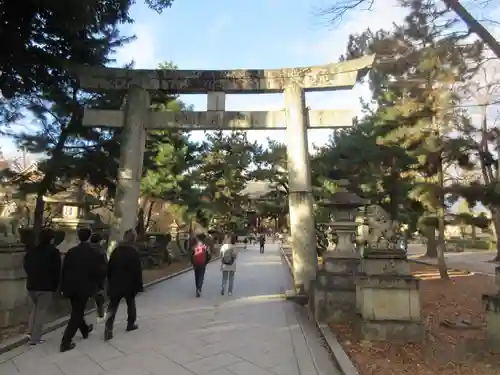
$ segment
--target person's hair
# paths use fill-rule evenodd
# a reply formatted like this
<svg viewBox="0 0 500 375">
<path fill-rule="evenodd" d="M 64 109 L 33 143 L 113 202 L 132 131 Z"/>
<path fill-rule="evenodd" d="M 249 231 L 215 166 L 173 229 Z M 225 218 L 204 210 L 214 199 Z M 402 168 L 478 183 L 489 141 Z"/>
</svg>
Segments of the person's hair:
<svg viewBox="0 0 500 375">
<path fill-rule="evenodd" d="M 199 233 L 196 237 L 196 241 L 199 242 L 205 242 L 206 238 L 206 237 L 202 232 L 200 235 Z"/>
<path fill-rule="evenodd" d="M 45 228 L 41 230 L 39 238 L 39 244 L 42 245 L 46 245 L 50 244 L 55 237 L 55 231 L 49 228 Z"/>
<path fill-rule="evenodd" d="M 137 234 L 134 229 L 129 229 L 124 232 L 123 240 L 126 242 L 135 242 L 137 238 Z"/>
<path fill-rule="evenodd" d="M 85 242 L 89 240 L 92 235 L 92 232 L 90 228 L 81 228 L 80 230 L 79 228 L 77 235 L 80 242 Z"/>
<path fill-rule="evenodd" d="M 90 238 L 90 242 L 93 243 L 99 243 L 102 239 L 101 235 L 98 233 L 93 233 L 91 237 Z"/>
</svg>

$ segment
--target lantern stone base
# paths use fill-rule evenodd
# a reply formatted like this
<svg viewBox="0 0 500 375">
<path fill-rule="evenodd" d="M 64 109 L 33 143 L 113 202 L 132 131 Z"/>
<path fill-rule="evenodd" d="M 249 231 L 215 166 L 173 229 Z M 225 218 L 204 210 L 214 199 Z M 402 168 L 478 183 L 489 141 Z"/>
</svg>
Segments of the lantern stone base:
<svg viewBox="0 0 500 375">
<path fill-rule="evenodd" d="M 322 269 L 318 271 L 316 279 L 312 285 L 309 304 L 312 311 L 316 319 L 321 322 L 328 322 L 337 323 L 349 321 L 355 319 L 356 309 L 356 279 L 359 275 L 360 259 L 356 257 L 352 257 L 352 252 L 349 257 L 343 256 L 340 253 L 339 256 L 328 256 L 324 258 Z"/>
<path fill-rule="evenodd" d="M 489 350 L 495 353 L 500 353 L 500 294 L 496 294 L 494 295 L 483 295 L 482 298 L 486 313 L 486 343 Z"/>
<path fill-rule="evenodd" d="M 356 306 L 361 319 L 359 323 L 359 331 L 363 339 L 378 341 L 390 340 L 408 342 L 422 342 L 425 332 L 421 319 L 419 280 L 409 274 L 409 265 L 405 254 L 397 251 L 385 251 L 381 253 L 364 254 L 362 265 L 364 275 L 357 279 L 357 297 Z"/>
</svg>

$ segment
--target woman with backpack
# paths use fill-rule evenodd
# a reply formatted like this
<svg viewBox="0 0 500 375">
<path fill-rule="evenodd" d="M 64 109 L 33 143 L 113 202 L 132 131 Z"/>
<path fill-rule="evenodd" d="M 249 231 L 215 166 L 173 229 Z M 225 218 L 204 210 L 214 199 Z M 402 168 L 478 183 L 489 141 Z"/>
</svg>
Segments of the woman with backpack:
<svg viewBox="0 0 500 375">
<path fill-rule="evenodd" d="M 234 283 L 234 277 L 236 269 L 237 249 L 235 236 L 227 236 L 220 250 L 221 258 L 222 283 L 221 288 L 221 295 L 225 295 L 226 286 L 227 282 L 229 284 L 227 289 L 228 297 L 232 295 Z"/>
<path fill-rule="evenodd" d="M 196 297 L 199 298 L 201 295 L 205 272 L 206 266 L 209 262 L 211 257 L 209 252 L 208 247 L 204 242 L 204 236 L 202 235 L 197 236 L 194 244 L 192 248 L 191 259 L 195 276 Z"/>
</svg>

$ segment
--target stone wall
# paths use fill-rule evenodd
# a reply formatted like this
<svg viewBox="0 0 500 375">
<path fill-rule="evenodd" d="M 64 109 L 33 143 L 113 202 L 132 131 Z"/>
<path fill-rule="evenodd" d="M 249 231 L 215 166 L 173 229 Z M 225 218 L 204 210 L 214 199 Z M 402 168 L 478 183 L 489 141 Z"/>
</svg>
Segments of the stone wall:
<svg viewBox="0 0 500 375">
<path fill-rule="evenodd" d="M 25 253 L 24 244 L 18 246 L 0 247 L 0 328 L 6 327 L 26 321 L 29 312 L 28 295 L 26 289 L 26 275 L 23 268 L 23 260 Z"/>
</svg>

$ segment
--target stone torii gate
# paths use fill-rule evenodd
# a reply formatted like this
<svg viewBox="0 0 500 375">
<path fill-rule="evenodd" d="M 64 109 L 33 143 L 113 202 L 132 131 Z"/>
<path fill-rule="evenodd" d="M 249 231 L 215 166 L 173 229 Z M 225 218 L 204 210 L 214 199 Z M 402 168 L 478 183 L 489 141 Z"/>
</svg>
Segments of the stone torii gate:
<svg viewBox="0 0 500 375">
<path fill-rule="evenodd" d="M 224 130 L 287 129 L 287 166 L 289 178 L 289 205 L 295 288 L 296 293 L 308 292 L 310 281 L 316 277 L 317 264 L 310 162 L 307 138 L 308 127 L 334 128 L 351 126 L 353 117 L 350 111 L 336 110 L 309 110 L 305 105 L 305 91 L 317 91 L 351 89 L 355 84 L 360 70 L 370 68 L 374 60 L 374 55 L 322 66 L 268 70 L 231 70 L 219 71 L 197 70 L 131 70 L 118 68 L 84 67 L 77 70 L 81 89 L 95 92 L 113 90 L 126 91 L 127 97 L 124 110 L 105 110 L 86 108 L 83 121 L 85 126 L 108 127 L 123 127 L 117 190 L 115 200 L 115 223 L 111 231 L 110 251 L 114 248 L 116 241 L 120 240 L 125 230 L 135 227 L 136 222 L 146 136 L 147 130 L 174 128 L 189 130 Z M 271 111 L 231 112 L 225 111 L 225 97 L 226 93 L 235 94 L 278 93 L 284 91 L 285 107 L 284 111 Z M 208 94 L 207 112 L 159 112 L 151 109 L 150 94 L 156 95 L 169 94 Z"/>
</svg>

